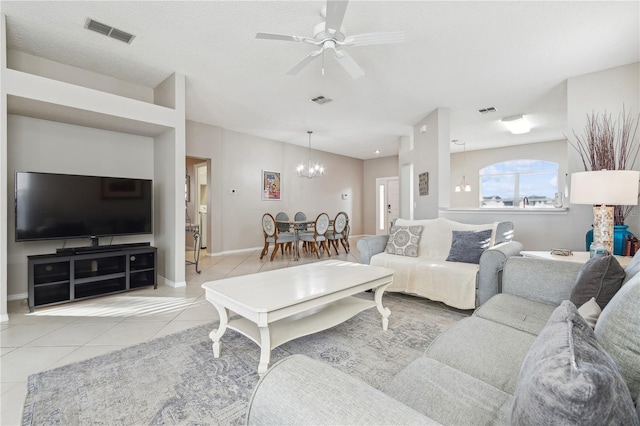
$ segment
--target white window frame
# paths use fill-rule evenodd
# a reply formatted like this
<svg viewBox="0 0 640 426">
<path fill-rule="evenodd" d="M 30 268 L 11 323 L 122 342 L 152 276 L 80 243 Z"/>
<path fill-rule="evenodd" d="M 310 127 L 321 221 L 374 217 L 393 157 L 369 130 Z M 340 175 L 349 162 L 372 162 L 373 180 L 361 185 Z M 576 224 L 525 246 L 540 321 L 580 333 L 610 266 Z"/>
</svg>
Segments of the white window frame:
<svg viewBox="0 0 640 426">
<path fill-rule="evenodd" d="M 559 164 L 552 161 L 532 159 L 515 159 L 491 164 L 479 170 L 479 207 L 484 209 L 489 208 L 496 208 L 496 206 L 486 205 L 482 205 L 485 201 L 482 191 L 482 181 L 483 177 L 494 176 L 514 176 L 513 182 L 514 186 L 513 191 L 513 206 L 498 206 L 497 208 L 511 209 L 526 208 L 547 208 L 556 206 L 546 204 L 537 206 L 529 204 L 525 206 L 523 199 L 520 195 L 520 176 L 524 175 L 545 174 L 556 173 L 556 195 L 559 191 Z M 483 173 L 483 171 L 498 165 L 505 163 L 520 162 L 543 162 L 552 166 L 551 168 L 542 170 L 528 170 L 524 169 L 520 170 L 518 164 L 515 171 L 499 173 Z"/>
</svg>

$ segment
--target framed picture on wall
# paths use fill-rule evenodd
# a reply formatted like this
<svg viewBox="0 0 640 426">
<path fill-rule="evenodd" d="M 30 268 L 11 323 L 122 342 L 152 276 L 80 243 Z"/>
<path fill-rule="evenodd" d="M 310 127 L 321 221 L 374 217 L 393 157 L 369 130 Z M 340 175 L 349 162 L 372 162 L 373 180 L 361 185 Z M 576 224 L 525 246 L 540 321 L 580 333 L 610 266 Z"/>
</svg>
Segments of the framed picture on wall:
<svg viewBox="0 0 640 426">
<path fill-rule="evenodd" d="M 262 170 L 262 200 L 281 200 L 281 173 L 279 172 Z"/>
<path fill-rule="evenodd" d="M 419 195 L 421 196 L 428 195 L 429 189 L 429 177 L 428 172 L 423 172 L 418 175 L 419 179 Z"/>
</svg>

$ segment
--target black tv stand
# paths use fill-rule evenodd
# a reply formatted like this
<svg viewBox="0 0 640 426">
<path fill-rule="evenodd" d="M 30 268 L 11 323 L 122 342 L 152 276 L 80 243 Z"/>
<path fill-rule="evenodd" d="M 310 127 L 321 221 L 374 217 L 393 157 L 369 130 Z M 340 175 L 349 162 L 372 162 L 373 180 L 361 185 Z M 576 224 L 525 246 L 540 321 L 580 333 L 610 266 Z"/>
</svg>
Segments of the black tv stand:
<svg viewBox="0 0 640 426">
<path fill-rule="evenodd" d="M 67 255 L 84 254 L 105 252 L 114 251 L 118 251 L 130 248 L 147 247 L 151 244 L 147 242 L 142 242 L 140 243 L 117 244 L 113 245 L 96 245 L 76 247 L 64 248 L 60 248 L 56 250 L 56 254 L 61 255 Z"/>
<path fill-rule="evenodd" d="M 30 313 L 35 307 L 63 303 L 91 297 L 127 291 L 149 286 L 157 287 L 157 248 L 151 247 L 148 243 L 120 244 L 119 245 L 79 247 L 74 249 L 88 250 L 69 253 L 62 253 L 28 256 L 28 300 Z"/>
</svg>

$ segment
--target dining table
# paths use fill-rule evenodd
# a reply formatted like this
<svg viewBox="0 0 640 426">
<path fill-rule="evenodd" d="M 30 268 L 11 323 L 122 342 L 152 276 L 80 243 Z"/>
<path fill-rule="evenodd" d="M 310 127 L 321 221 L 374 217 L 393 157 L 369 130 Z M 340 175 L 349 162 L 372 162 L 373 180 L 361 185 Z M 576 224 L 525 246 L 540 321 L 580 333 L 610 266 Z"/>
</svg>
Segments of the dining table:
<svg viewBox="0 0 640 426">
<path fill-rule="evenodd" d="M 314 224 L 316 222 L 313 220 L 275 220 L 276 224 L 288 224 L 290 231 L 294 233 L 294 246 L 293 250 L 294 256 L 293 260 L 298 262 L 299 258 L 299 250 L 298 246 L 299 238 L 299 231 L 306 231 L 310 225 Z"/>
</svg>

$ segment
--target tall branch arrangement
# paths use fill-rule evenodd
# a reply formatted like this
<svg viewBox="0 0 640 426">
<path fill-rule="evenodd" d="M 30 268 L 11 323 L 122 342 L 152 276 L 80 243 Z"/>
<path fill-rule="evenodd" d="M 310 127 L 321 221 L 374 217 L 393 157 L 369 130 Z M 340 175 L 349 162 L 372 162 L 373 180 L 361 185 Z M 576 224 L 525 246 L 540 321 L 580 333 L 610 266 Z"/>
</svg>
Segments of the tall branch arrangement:
<svg viewBox="0 0 640 426">
<path fill-rule="evenodd" d="M 636 142 L 636 137 L 640 118 L 640 114 L 634 118 L 623 108 L 616 121 L 612 120 L 611 115 L 594 113 L 587 115 L 587 123 L 581 136 L 574 131 L 575 142 L 568 141 L 581 157 L 585 171 L 612 170 L 624 170 L 631 169 L 635 166 L 640 148 L 640 144 Z M 614 224 L 622 225 L 634 206 L 614 206 Z"/>
</svg>

